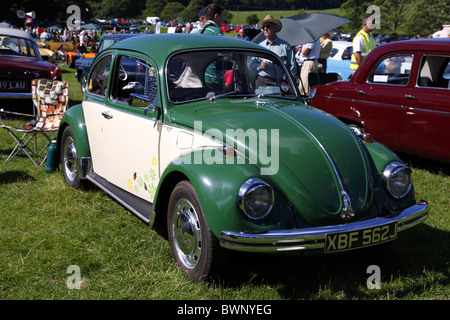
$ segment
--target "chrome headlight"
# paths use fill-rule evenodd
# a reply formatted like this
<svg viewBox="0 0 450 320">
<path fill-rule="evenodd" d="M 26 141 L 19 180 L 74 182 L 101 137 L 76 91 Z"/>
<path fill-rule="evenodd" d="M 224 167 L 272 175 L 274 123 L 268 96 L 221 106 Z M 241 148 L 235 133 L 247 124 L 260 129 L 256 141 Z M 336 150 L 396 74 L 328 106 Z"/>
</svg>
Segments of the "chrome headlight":
<svg viewBox="0 0 450 320">
<path fill-rule="evenodd" d="M 411 169 L 405 165 L 399 162 L 392 162 L 385 167 L 383 174 L 383 181 L 386 189 L 392 197 L 398 199 L 403 197 L 410 191 L 412 183 L 411 182 Z"/>
<path fill-rule="evenodd" d="M 253 220 L 261 219 L 268 215 L 272 209 L 274 202 L 274 193 L 272 187 L 267 183 L 259 179 L 255 178 L 251 178 L 244 182 L 244 184 L 240 187 L 238 195 L 238 204 L 240 208 L 247 217 Z"/>
</svg>

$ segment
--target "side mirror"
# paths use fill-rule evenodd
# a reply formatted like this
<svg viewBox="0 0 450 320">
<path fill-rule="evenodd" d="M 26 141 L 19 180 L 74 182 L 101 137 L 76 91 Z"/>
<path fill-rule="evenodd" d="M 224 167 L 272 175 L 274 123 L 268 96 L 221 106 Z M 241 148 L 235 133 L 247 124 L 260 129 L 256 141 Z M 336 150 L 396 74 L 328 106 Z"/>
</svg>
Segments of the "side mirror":
<svg viewBox="0 0 450 320">
<path fill-rule="evenodd" d="M 303 97 L 305 104 L 307 104 L 307 105 L 314 99 L 317 89 L 312 89 L 309 95 Z"/>
</svg>

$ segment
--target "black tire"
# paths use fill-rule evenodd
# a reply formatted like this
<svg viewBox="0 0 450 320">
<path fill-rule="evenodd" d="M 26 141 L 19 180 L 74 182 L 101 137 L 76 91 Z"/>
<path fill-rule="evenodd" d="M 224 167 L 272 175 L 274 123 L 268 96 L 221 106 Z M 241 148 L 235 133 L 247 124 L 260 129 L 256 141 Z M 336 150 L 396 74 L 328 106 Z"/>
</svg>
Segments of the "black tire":
<svg viewBox="0 0 450 320">
<path fill-rule="evenodd" d="M 72 131 L 70 127 L 66 127 L 63 132 L 61 140 L 60 157 L 62 168 L 63 175 L 66 182 L 70 187 L 77 189 L 81 189 L 81 180 L 78 174 L 79 166 L 77 155 L 76 146 L 74 136 Z"/>
<path fill-rule="evenodd" d="M 69 58 L 68 56 L 66 61 L 67 67 L 71 68 L 75 67 L 74 66 L 71 62 L 70 56 Z"/>
<path fill-rule="evenodd" d="M 218 267 L 219 247 L 218 240 L 211 231 L 206 221 L 197 195 L 191 183 L 187 181 L 181 181 L 175 187 L 170 197 L 169 202 L 167 217 L 168 236 L 173 256 L 179 268 L 187 274 L 187 277 L 195 281 L 208 281 L 216 275 L 216 268 Z"/>
<path fill-rule="evenodd" d="M 79 79 L 81 92 L 84 94 L 86 89 L 86 80 L 83 72 L 80 71 Z"/>
</svg>

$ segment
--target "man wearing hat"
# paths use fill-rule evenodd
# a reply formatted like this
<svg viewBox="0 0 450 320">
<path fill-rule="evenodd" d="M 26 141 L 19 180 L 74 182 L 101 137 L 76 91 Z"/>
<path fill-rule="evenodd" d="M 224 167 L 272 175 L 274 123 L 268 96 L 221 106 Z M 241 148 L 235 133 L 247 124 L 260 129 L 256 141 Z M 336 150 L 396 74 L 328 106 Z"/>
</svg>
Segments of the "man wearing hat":
<svg viewBox="0 0 450 320">
<path fill-rule="evenodd" d="M 280 57 L 282 61 L 283 61 L 293 77 L 297 76 L 297 66 L 294 54 L 290 44 L 286 41 L 278 37 L 277 38 L 277 34 L 282 28 L 282 23 L 271 15 L 267 15 L 264 19 L 257 24 L 257 27 L 263 30 L 266 39 L 260 43 L 260 45 L 271 50 Z M 264 64 L 264 60 L 259 67 L 259 70 L 264 70 L 266 66 Z"/>
<path fill-rule="evenodd" d="M 204 7 L 199 11 L 198 16 L 200 22 L 198 26 L 199 27 L 194 28 L 190 33 L 198 33 L 202 28 L 206 22 L 205 16 L 205 12 L 207 7 L 208 6 Z"/>
</svg>

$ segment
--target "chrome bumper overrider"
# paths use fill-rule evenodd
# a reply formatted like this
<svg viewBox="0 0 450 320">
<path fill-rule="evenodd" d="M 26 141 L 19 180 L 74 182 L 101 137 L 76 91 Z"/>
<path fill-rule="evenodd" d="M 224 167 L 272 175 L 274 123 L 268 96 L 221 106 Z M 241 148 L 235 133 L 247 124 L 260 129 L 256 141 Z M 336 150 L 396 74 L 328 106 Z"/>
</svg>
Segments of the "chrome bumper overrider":
<svg viewBox="0 0 450 320">
<path fill-rule="evenodd" d="M 422 200 L 416 204 L 404 210 L 394 217 L 379 217 L 362 221 L 338 225 L 300 229 L 284 230 L 275 230 L 262 233 L 240 232 L 222 231 L 220 240 L 221 246 L 229 249 L 248 252 L 254 252 L 269 253 L 295 251 L 318 250 L 324 250 L 326 235 L 338 233 L 355 231 L 382 226 L 391 223 L 397 223 L 397 232 L 403 231 L 418 224 L 423 222 L 428 216 L 428 203 Z"/>
<path fill-rule="evenodd" d="M 82 158 L 78 158 L 78 171 L 77 173 L 79 178 L 84 179 L 86 179 L 87 175 L 92 171 L 92 159 L 89 157 L 80 157 Z"/>
</svg>

